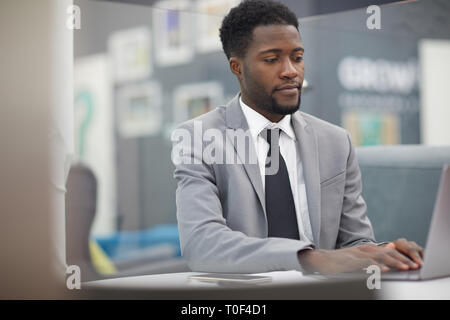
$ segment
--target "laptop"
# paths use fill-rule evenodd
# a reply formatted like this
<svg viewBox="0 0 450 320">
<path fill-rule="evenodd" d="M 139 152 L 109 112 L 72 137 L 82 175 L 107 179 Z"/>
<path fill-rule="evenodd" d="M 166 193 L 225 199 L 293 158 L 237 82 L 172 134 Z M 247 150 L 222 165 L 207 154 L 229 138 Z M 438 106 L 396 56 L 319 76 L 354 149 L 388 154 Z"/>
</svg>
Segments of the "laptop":
<svg viewBox="0 0 450 320">
<path fill-rule="evenodd" d="M 425 280 L 442 277 L 450 276 L 450 252 L 449 248 L 450 242 L 450 164 L 446 164 L 443 168 L 438 191 L 431 222 L 427 238 L 423 260 L 423 264 L 420 269 L 403 271 L 395 269 L 385 273 L 381 273 L 381 281 L 397 280 L 404 280 L 408 281 L 421 280 Z M 326 275 L 323 277 L 332 279 L 336 278 L 340 279 L 345 278 L 366 278 L 368 274 L 360 272 L 349 272 L 340 274 Z"/>
<path fill-rule="evenodd" d="M 449 248 L 450 242 L 450 164 L 446 164 L 443 168 L 436 200 L 430 226 L 428 233 L 423 260 L 423 264 L 421 268 L 416 270 L 398 271 L 393 271 L 381 274 L 381 280 L 424 280 L 442 277 L 450 276 L 450 252 Z"/>
</svg>

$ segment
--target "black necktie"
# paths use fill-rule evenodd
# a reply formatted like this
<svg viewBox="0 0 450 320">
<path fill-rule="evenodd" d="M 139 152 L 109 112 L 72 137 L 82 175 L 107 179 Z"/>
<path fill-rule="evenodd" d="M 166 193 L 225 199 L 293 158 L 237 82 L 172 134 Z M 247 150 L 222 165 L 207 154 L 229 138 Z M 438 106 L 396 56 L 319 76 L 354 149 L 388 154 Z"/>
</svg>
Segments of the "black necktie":
<svg viewBox="0 0 450 320">
<path fill-rule="evenodd" d="M 279 129 L 268 130 L 266 130 L 266 139 L 269 144 L 269 150 L 267 155 L 268 161 L 266 161 L 265 189 L 266 209 L 268 224 L 268 237 L 278 237 L 294 239 L 299 239 L 299 234 L 294 201 L 293 197 L 288 173 L 285 162 L 281 154 L 279 147 Z M 271 167 L 278 158 L 278 170 L 272 172 Z M 270 171 L 271 174 L 266 174 Z M 263 131 L 263 137 L 265 134 Z"/>
</svg>

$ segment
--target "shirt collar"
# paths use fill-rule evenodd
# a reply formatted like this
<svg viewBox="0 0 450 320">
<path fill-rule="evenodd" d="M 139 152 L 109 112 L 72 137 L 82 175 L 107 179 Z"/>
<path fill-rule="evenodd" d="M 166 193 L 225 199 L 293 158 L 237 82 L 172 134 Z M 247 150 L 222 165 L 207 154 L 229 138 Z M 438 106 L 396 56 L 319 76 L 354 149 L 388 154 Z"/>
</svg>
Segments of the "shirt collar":
<svg viewBox="0 0 450 320">
<path fill-rule="evenodd" d="M 295 141 L 296 139 L 294 131 L 291 122 L 291 115 L 286 115 L 277 123 L 272 122 L 256 111 L 251 108 L 243 102 L 241 97 L 239 97 L 239 102 L 249 127 L 249 129 L 253 136 L 258 136 L 263 130 L 267 128 L 271 129 L 278 128 L 282 130 L 286 135 Z"/>
</svg>

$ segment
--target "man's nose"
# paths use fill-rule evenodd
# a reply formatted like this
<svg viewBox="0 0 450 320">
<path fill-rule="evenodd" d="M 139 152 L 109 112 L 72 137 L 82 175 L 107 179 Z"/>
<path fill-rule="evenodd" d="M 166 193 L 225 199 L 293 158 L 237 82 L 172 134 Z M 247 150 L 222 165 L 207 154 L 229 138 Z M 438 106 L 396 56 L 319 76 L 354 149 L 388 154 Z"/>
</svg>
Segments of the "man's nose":
<svg viewBox="0 0 450 320">
<path fill-rule="evenodd" d="M 280 78 L 286 78 L 290 79 L 294 78 L 298 76 L 298 71 L 290 59 L 286 59 L 282 65 L 282 69 L 280 74 Z"/>
</svg>

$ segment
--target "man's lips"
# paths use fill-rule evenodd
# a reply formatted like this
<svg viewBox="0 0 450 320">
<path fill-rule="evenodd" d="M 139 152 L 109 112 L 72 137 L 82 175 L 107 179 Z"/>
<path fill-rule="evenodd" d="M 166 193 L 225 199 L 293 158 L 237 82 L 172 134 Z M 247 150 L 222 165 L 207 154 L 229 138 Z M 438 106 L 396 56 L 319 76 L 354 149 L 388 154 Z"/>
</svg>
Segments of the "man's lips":
<svg viewBox="0 0 450 320">
<path fill-rule="evenodd" d="M 280 93 L 288 95 L 292 95 L 298 93 L 300 86 L 301 85 L 286 85 L 276 88 L 275 91 Z"/>
</svg>

